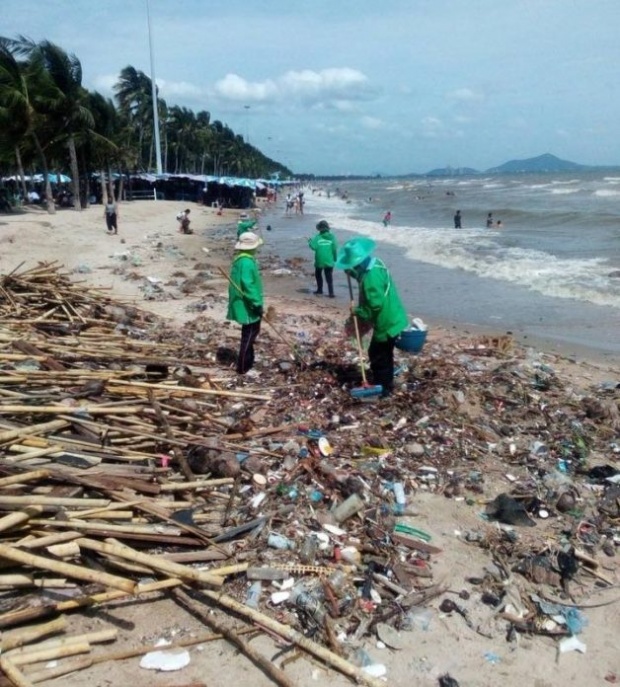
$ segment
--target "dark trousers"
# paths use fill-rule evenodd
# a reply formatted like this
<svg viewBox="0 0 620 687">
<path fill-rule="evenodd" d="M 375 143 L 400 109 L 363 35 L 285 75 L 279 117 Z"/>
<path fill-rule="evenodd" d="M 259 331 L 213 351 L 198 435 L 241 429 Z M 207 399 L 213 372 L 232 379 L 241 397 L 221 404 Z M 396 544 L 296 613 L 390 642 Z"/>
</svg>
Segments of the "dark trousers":
<svg viewBox="0 0 620 687">
<path fill-rule="evenodd" d="M 261 321 L 260 319 L 254 323 L 242 325 L 241 332 L 241 339 L 238 359 L 237 364 L 237 373 L 244 374 L 253 367 L 255 358 L 254 351 L 254 344 L 260 332 Z"/>
<path fill-rule="evenodd" d="M 110 231 L 114 230 L 116 233 L 117 229 L 117 217 L 116 213 L 108 213 L 110 214 L 106 214 L 106 218 L 107 230 Z"/>
<path fill-rule="evenodd" d="M 329 295 L 332 296 L 334 295 L 333 284 L 333 267 L 327 267 L 323 268 L 315 268 L 315 275 L 317 286 L 317 293 L 322 294 L 323 290 L 323 271 L 324 273 Z"/>
<path fill-rule="evenodd" d="M 394 348 L 396 337 L 392 337 L 385 341 L 377 341 L 373 338 L 369 346 L 368 352 L 371 370 L 374 384 L 382 386 L 384 395 L 392 393 L 394 385 Z"/>
</svg>

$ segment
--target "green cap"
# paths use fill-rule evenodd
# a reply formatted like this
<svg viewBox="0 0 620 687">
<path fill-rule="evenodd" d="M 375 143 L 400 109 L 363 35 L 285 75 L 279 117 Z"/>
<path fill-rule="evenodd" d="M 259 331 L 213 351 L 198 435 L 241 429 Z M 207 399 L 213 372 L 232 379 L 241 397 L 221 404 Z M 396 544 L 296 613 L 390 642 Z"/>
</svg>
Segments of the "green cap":
<svg viewBox="0 0 620 687">
<path fill-rule="evenodd" d="M 370 255 L 376 246 L 375 241 L 367 237 L 357 237 L 347 241 L 339 250 L 335 266 L 340 269 L 346 270 L 354 268 Z"/>
</svg>

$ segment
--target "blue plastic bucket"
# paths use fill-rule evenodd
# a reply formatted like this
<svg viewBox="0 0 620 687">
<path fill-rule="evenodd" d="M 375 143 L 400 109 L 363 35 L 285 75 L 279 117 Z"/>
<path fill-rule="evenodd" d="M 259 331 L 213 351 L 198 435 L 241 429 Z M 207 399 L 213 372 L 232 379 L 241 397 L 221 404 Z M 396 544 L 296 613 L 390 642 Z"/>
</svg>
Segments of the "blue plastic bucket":
<svg viewBox="0 0 620 687">
<path fill-rule="evenodd" d="M 412 353 L 417 353 L 421 351 L 425 343 L 428 331 L 426 330 L 411 329 L 402 331 L 396 340 L 395 345 L 398 349 Z"/>
</svg>

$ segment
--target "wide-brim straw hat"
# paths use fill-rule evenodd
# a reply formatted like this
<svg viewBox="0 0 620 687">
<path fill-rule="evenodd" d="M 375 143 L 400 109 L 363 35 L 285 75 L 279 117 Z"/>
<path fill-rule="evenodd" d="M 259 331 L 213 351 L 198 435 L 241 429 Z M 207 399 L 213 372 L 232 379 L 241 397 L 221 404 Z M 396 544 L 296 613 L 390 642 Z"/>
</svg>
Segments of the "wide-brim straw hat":
<svg viewBox="0 0 620 687">
<path fill-rule="evenodd" d="M 338 269 L 346 270 L 354 268 L 370 255 L 376 246 L 376 242 L 370 238 L 366 237 L 356 237 L 349 240 L 340 248 L 335 265 Z"/>
<path fill-rule="evenodd" d="M 244 232 L 239 236 L 238 240 L 235 244 L 234 249 L 237 250 L 252 250 L 256 248 L 262 244 L 262 239 L 256 234 L 252 232 Z"/>
</svg>

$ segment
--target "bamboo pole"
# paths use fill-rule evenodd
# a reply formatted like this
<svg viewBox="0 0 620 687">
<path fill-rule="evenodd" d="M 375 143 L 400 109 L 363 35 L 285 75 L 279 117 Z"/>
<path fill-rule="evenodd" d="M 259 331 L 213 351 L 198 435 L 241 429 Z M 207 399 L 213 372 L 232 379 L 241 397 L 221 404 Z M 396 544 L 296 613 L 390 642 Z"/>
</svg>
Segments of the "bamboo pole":
<svg viewBox="0 0 620 687">
<path fill-rule="evenodd" d="M 215 631 L 220 633 L 256 665 L 277 684 L 281 687 L 293 687 L 294 684 L 284 672 L 269 659 L 268 659 L 253 648 L 233 630 L 217 620 L 213 615 L 207 612 L 201 607 L 187 594 L 180 589 L 176 589 L 172 593 L 174 597 L 194 613 L 198 615 L 203 622 L 213 628 Z"/>
<path fill-rule="evenodd" d="M 65 420 L 54 420 L 48 422 L 36 424 L 5 431 L 6 432 L 0 432 L 0 444 L 9 442 L 26 436 L 38 434 L 44 434 L 65 428 L 70 424 Z M 30 405 L 30 412 L 33 413 L 33 407 Z M 64 407 L 64 411 L 66 412 L 68 408 Z"/>
<path fill-rule="evenodd" d="M 93 532 L 115 532 L 121 534 L 165 534 L 177 537 L 180 533 L 180 528 L 170 527 L 165 528 L 160 525 L 155 524 L 149 525 L 116 525 L 104 523 L 90 522 L 82 522 L 74 519 L 70 521 L 57 520 L 51 519 L 37 519 L 32 521 L 32 524 L 58 528 L 69 528 L 79 530 L 87 530 Z"/>
<path fill-rule="evenodd" d="M 23 675 L 23 673 L 8 659 L 0 656 L 0 667 L 10 680 L 15 687 L 34 687 L 33 683 Z"/>
<path fill-rule="evenodd" d="M 32 494 L 24 496 L 5 496 L 0 494 L 0 510 L 12 506 L 35 506 L 44 507 L 89 508 L 105 508 L 112 502 L 108 499 L 98 499 L 65 497 L 47 496 Z"/>
<path fill-rule="evenodd" d="M 23 574 L 9 574 L 5 575 L 0 575 L 0 588 L 9 589 L 19 587 L 55 588 L 62 588 L 70 586 L 76 586 L 72 583 L 68 584 L 65 578 L 44 578 L 38 579 L 31 575 Z"/>
<path fill-rule="evenodd" d="M 38 536 L 33 539 L 28 539 L 20 540 L 13 545 L 28 550 L 38 548 L 43 548 L 75 539 L 83 535 L 78 532 L 69 531 L 45 536 Z"/>
<path fill-rule="evenodd" d="M 186 387 L 180 385 L 152 384 L 141 382 L 122 380 L 118 380 L 110 379 L 107 384 L 133 386 L 140 388 L 155 389 L 163 389 L 174 395 L 174 392 L 182 392 L 192 394 L 201 394 L 228 397 L 246 398 L 256 400 L 262 400 L 267 401 L 272 400 L 270 396 L 261 395 L 242 392 L 226 391 L 222 391 L 209 389 Z"/>
<path fill-rule="evenodd" d="M 91 648 L 90 644 L 86 642 L 77 642 L 62 646 L 54 647 L 46 650 L 34 651 L 15 656 L 10 658 L 12 665 L 19 666 L 45 661 L 54 660 L 65 657 L 90 652 Z"/>
<path fill-rule="evenodd" d="M 203 480 L 197 480 L 189 482 L 170 482 L 161 484 L 160 489 L 163 492 L 172 492 L 190 490 L 197 490 L 205 488 L 213 488 L 234 483 L 234 478 L 217 478 L 219 479 Z"/>
<path fill-rule="evenodd" d="M 64 631 L 67 625 L 66 617 L 61 616 L 49 622 L 29 627 L 5 631 L 2 635 L 2 648 L 3 652 L 34 642 L 42 637 Z"/>
<path fill-rule="evenodd" d="M 64 661 L 54 667 L 37 670 L 28 673 L 28 679 L 35 684 L 43 682 L 67 675 L 71 673 L 89 668 L 93 665 L 93 659 L 91 655 L 70 661 Z"/>
<path fill-rule="evenodd" d="M 224 593 L 201 590 L 202 594 L 220 606 L 232 611 L 245 618 L 258 623 L 295 644 L 345 675 L 360 683 L 364 683 L 370 687 L 385 687 L 385 683 L 381 680 L 373 677 L 364 672 L 361 668 L 357 667 L 331 651 L 307 638 L 302 634 L 289 626 L 283 624 L 237 601 Z"/>
<path fill-rule="evenodd" d="M 78 643 L 83 643 L 94 644 L 111 642 L 116 640 L 118 635 L 118 630 L 114 627 L 93 632 L 70 636 L 58 637 L 40 642 L 33 646 L 22 646 L 6 652 L 5 654 L 12 660 L 15 656 L 20 656 L 40 651 L 46 651 L 46 650 Z"/>
<path fill-rule="evenodd" d="M 0 532 L 6 531 L 23 524 L 35 516 L 41 514 L 44 509 L 40 506 L 36 505 L 34 506 L 28 506 L 23 509 L 0 518 Z"/>
<path fill-rule="evenodd" d="M 105 586 L 120 589 L 129 593 L 133 593 L 136 585 L 133 581 L 103 572 L 90 570 L 82 566 L 57 561 L 25 552 L 5 544 L 0 544 L 0 557 L 36 568 L 51 571 L 72 578 L 101 584 Z"/>
<path fill-rule="evenodd" d="M 35 481 L 39 479 L 49 478 L 50 474 L 46 469 L 42 469 L 18 474 L 3 478 L 0 478 L 0 488 L 15 484 L 21 484 L 30 481 Z"/>
<path fill-rule="evenodd" d="M 155 555 L 142 553 L 125 546 L 99 542 L 85 538 L 76 541 L 81 547 L 107 555 L 114 556 L 140 564 L 145 565 L 150 568 L 184 580 L 188 580 L 216 587 L 223 585 L 224 578 L 210 573 L 201 571 L 167 560 Z"/>
<path fill-rule="evenodd" d="M 91 415 L 102 415 L 114 413 L 119 414 L 136 414 L 142 412 L 143 408 L 132 406 L 125 406 L 103 407 L 98 405 L 76 406 L 72 408 L 66 405 L 45 405 L 41 406 L 33 405 L 17 405 L 6 405 L 0 406 L 0 414 L 37 414 L 41 413 L 50 414 L 56 414 L 85 413 Z"/>
</svg>

